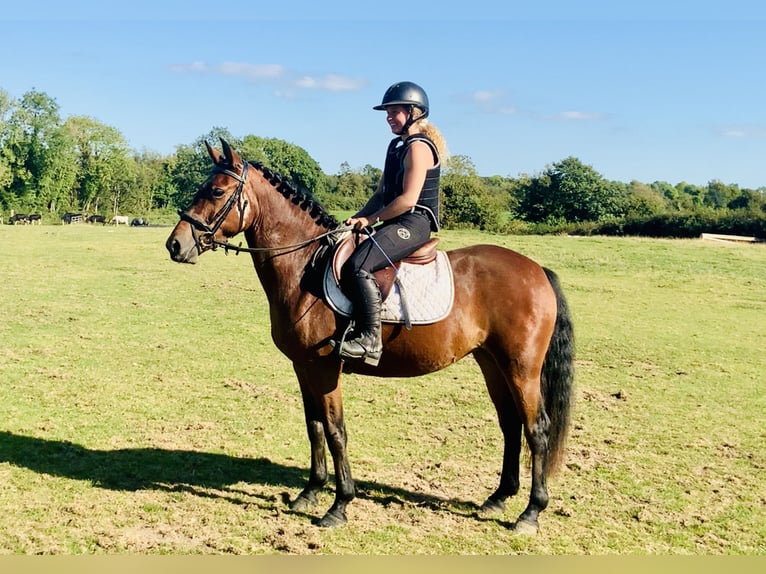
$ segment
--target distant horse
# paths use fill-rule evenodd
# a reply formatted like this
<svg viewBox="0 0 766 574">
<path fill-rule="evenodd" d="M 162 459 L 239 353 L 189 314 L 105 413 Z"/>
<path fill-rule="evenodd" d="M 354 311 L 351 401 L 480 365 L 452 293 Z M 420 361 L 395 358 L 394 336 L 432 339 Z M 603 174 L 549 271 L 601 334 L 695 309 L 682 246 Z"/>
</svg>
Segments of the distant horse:
<svg viewBox="0 0 766 574">
<path fill-rule="evenodd" d="M 127 226 L 129 223 L 129 217 L 127 216 L 122 216 L 116 215 L 110 219 L 110 224 L 118 225 L 123 224 Z"/>
<path fill-rule="evenodd" d="M 87 218 L 88 223 L 94 224 L 97 223 L 106 224 L 106 217 L 102 215 L 95 214 L 91 215 Z"/>
<path fill-rule="evenodd" d="M 74 213 L 66 212 L 62 217 L 62 224 L 69 224 L 78 223 L 82 222 L 84 218 L 83 214 L 79 213 Z"/>
<path fill-rule="evenodd" d="M 135 218 L 131 220 L 130 225 L 134 227 L 141 226 L 148 226 L 149 224 L 147 219 L 145 218 Z"/>
<path fill-rule="evenodd" d="M 498 488 L 480 508 L 481 513 L 503 512 L 506 498 L 518 492 L 522 431 L 531 452 L 531 490 L 528 504 L 514 525 L 518 532 L 533 533 L 538 531 L 538 515 L 548 504 L 547 478 L 562 461 L 573 395 L 574 355 L 573 329 L 567 305 L 555 274 L 514 251 L 491 245 L 477 245 L 448 251 L 454 278 L 454 305 L 447 317 L 437 322 L 405 329 L 399 324 L 383 324 L 384 351 L 379 366 L 346 363 L 345 370 L 380 377 L 406 377 L 424 375 L 444 368 L 471 353 L 478 362 L 497 413 L 505 442 L 502 472 Z M 270 170 L 256 163 L 247 163 L 222 139 L 222 153 L 205 143 L 215 166 L 165 243 L 173 261 L 194 264 L 201 253 L 227 243 L 226 239 L 243 231 L 252 260 L 269 302 L 273 341 L 292 362 L 302 394 L 311 454 L 311 467 L 307 485 L 289 506 L 302 512 L 317 503 L 317 494 L 329 479 L 324 445 L 326 440 L 334 462 L 336 493 L 334 502 L 318 523 L 323 527 L 346 523 L 346 506 L 356 496 L 347 453 L 340 379 L 344 365 L 329 343 L 343 331 L 344 321 L 335 314 L 314 287 L 314 261 L 329 235 L 339 228 L 337 221 L 307 195 L 293 188 Z"/>
<path fill-rule="evenodd" d="M 12 225 L 25 224 L 30 224 L 29 216 L 26 214 L 13 214 L 8 218 L 8 223 Z"/>
</svg>

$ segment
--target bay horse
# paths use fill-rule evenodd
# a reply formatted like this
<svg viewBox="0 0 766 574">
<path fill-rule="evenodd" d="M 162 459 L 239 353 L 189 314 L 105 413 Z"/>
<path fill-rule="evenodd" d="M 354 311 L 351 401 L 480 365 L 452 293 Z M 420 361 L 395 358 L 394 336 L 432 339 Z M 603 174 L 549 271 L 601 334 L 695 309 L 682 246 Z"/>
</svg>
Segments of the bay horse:
<svg viewBox="0 0 766 574">
<path fill-rule="evenodd" d="M 502 471 L 499 485 L 478 510 L 483 514 L 503 512 L 507 498 L 518 493 L 522 432 L 530 449 L 531 487 L 528 505 L 512 526 L 519 532 L 533 534 L 539 530 L 538 515 L 549 504 L 546 480 L 562 462 L 573 397 L 574 357 L 573 325 L 557 276 L 521 254 L 499 246 L 476 245 L 448 251 L 454 278 L 454 304 L 449 314 L 439 322 L 403 329 L 399 324 L 383 324 L 383 355 L 377 367 L 341 362 L 331 343 L 346 325 L 324 301 L 313 280 L 315 261 L 325 240 L 343 226 L 309 196 L 261 164 L 247 162 L 221 138 L 222 152 L 205 143 L 214 165 L 211 175 L 199 188 L 165 243 L 172 261 L 194 264 L 201 253 L 220 247 L 231 248 L 228 239 L 243 231 L 248 247 L 234 248 L 249 253 L 269 303 L 272 339 L 279 350 L 291 361 L 301 390 L 310 449 L 310 472 L 306 486 L 289 505 L 295 511 L 306 511 L 317 503 L 317 494 L 328 482 L 326 443 L 333 459 L 336 489 L 334 502 L 317 524 L 330 528 L 347 522 L 346 508 L 356 495 L 350 468 L 340 380 L 344 371 L 379 377 L 414 377 L 441 370 L 471 353 L 478 363 L 496 410 L 504 441 Z"/>
</svg>

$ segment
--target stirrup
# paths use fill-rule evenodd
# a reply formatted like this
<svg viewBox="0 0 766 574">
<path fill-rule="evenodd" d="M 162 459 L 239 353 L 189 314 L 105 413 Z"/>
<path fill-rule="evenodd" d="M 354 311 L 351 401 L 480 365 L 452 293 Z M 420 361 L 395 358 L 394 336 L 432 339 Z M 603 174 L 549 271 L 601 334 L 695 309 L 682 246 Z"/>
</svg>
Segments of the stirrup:
<svg viewBox="0 0 766 574">
<path fill-rule="evenodd" d="M 354 321 L 350 320 L 340 337 L 336 340 L 337 339 L 331 339 L 329 343 L 332 349 L 335 350 L 337 349 L 339 357 L 342 359 L 340 356 L 340 350 L 342 346 L 349 334 L 353 331 L 354 325 Z"/>
<path fill-rule="evenodd" d="M 352 361 L 361 360 L 366 364 L 373 366 L 377 366 L 380 360 L 382 353 L 382 349 L 377 353 L 371 354 L 361 343 L 357 342 L 355 343 L 364 351 L 360 356 L 343 354 L 343 346 L 348 336 L 352 329 L 350 323 L 338 341 L 332 340 L 330 343 L 333 349 L 337 349 L 338 357 L 342 360 L 350 360 Z M 354 338 L 349 341 L 356 341 Z"/>
<path fill-rule="evenodd" d="M 354 339 L 350 341 L 354 343 L 361 349 L 362 353 L 358 355 L 351 355 L 343 352 L 343 344 L 349 341 L 341 341 L 338 345 L 338 356 L 343 360 L 350 360 L 352 361 L 361 360 L 366 364 L 373 366 L 377 366 L 380 360 L 382 353 L 382 349 L 376 353 L 370 353 L 365 346 Z"/>
</svg>

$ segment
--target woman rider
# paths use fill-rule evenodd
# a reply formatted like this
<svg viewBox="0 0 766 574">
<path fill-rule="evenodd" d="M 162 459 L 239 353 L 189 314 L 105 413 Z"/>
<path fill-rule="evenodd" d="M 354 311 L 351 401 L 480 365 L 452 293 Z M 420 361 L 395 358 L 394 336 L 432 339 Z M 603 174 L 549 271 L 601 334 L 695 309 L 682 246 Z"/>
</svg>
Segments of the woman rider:
<svg viewBox="0 0 766 574">
<path fill-rule="evenodd" d="M 438 129 L 428 123 L 429 103 L 425 91 L 415 83 L 405 81 L 394 84 L 387 89 L 380 105 L 374 106 L 374 110 L 384 110 L 391 130 L 396 136 L 388 145 L 383 174 L 376 191 L 362 208 L 345 222 L 358 230 L 381 223 L 374 231 L 374 241 L 370 239 L 361 242 L 342 268 L 341 280 L 353 303 L 355 328 L 353 336 L 342 342 L 339 353 L 343 359 L 363 359 L 365 363 L 375 366 L 379 361 L 382 351 L 380 316 L 381 294 L 372 273 L 410 254 L 429 240 L 431 232 L 439 230 L 439 198 L 440 158 L 447 153 L 445 141 Z"/>
</svg>

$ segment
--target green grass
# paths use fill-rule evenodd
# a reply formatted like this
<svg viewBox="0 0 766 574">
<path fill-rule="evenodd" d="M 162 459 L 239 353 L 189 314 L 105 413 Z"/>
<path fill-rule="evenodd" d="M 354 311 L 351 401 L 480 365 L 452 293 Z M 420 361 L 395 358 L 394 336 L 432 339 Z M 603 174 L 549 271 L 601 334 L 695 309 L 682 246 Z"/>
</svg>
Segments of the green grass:
<svg viewBox="0 0 766 574">
<path fill-rule="evenodd" d="M 320 531 L 311 522 L 333 502 L 329 488 L 312 516 L 288 512 L 285 500 L 296 495 L 307 476 L 308 451 L 299 392 L 290 364 L 271 343 L 265 297 L 248 258 L 207 253 L 195 267 L 171 263 L 163 247 L 169 229 L 55 226 L 0 227 L 3 292 L 0 305 L 0 553 L 301 554 L 766 554 L 766 450 L 763 331 L 766 308 L 766 246 L 683 241 L 611 238 L 498 236 L 469 232 L 441 232 L 443 249 L 479 242 L 502 244 L 524 253 L 558 272 L 573 311 L 577 340 L 576 406 L 566 468 L 550 482 L 551 501 L 536 538 L 516 537 L 507 527 L 526 504 L 528 476 L 504 516 L 480 520 L 473 513 L 497 484 L 502 446 L 495 416 L 476 365 L 469 359 L 439 373 L 416 379 L 344 378 L 349 450 L 360 497 L 350 506 L 348 526 Z"/>
</svg>

